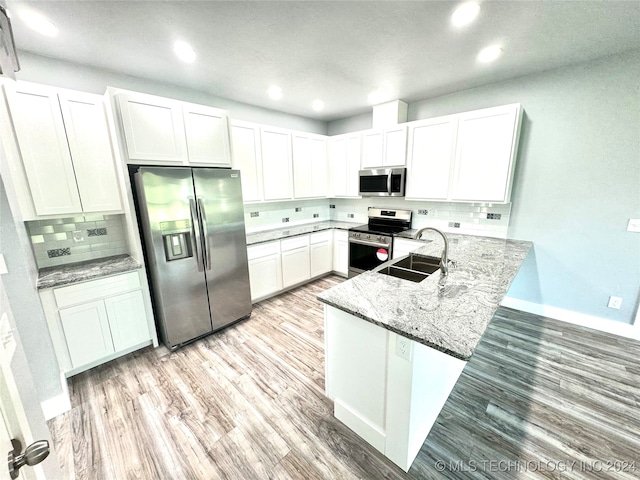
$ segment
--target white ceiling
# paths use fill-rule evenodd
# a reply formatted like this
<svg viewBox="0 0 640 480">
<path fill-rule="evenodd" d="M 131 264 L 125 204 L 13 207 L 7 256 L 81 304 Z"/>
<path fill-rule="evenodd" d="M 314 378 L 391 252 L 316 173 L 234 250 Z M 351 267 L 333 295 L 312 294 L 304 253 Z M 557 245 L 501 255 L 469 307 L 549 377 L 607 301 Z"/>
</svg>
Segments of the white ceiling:
<svg viewBox="0 0 640 480">
<path fill-rule="evenodd" d="M 460 2 L 444 1 L 335 1 L 228 1 L 38 1 L 22 2 L 6 0 L 12 13 L 15 39 L 19 50 L 191 88 L 242 102 L 327 121 L 372 111 L 366 100 L 370 92 L 383 84 L 389 87 L 391 97 L 410 102 L 640 47 L 640 1 L 483 1 L 477 22 L 459 30 L 450 25 L 450 14 Z M 52 20 L 61 31 L 57 38 L 47 38 L 27 28 L 15 14 L 23 6 L 35 8 Z M 172 52 L 173 42 L 179 38 L 189 42 L 198 54 L 194 64 L 181 63 Z M 504 55 L 493 64 L 479 64 L 475 58 L 480 48 L 497 42 L 503 46 Z M 266 90 L 272 83 L 281 86 L 285 96 L 277 102 L 267 97 Z M 311 102 L 318 97 L 327 104 L 322 113 L 312 111 Z"/>
</svg>

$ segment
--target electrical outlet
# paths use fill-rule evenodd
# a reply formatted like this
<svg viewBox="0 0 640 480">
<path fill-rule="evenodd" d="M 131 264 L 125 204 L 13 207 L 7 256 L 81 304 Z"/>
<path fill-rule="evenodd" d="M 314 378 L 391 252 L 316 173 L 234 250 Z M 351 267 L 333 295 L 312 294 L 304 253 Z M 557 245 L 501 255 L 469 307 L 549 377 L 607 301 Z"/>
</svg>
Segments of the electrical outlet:
<svg viewBox="0 0 640 480">
<path fill-rule="evenodd" d="M 640 232 L 640 219 L 629 219 L 627 227 L 627 231 L 632 232 Z"/>
<path fill-rule="evenodd" d="M 399 335 L 396 335 L 396 355 L 408 361 L 411 361 L 412 347 L 411 342 L 409 339 Z"/>
<path fill-rule="evenodd" d="M 282 222 L 285 223 L 289 222 L 289 217 L 284 217 L 286 218 L 282 218 Z"/>
<path fill-rule="evenodd" d="M 428 210 L 426 209 L 418 209 L 418 211 L 417 211 L 419 215 L 428 215 Z"/>
<path fill-rule="evenodd" d="M 295 212 L 302 212 L 302 207 L 295 207 Z"/>
<path fill-rule="evenodd" d="M 74 243 L 83 242 L 85 239 L 83 233 L 81 230 L 76 230 L 78 231 L 73 231 L 72 235 L 73 241 Z"/>
<path fill-rule="evenodd" d="M 622 301 L 622 297 L 610 296 L 608 304 L 608 308 L 619 309 L 621 308 Z"/>
</svg>

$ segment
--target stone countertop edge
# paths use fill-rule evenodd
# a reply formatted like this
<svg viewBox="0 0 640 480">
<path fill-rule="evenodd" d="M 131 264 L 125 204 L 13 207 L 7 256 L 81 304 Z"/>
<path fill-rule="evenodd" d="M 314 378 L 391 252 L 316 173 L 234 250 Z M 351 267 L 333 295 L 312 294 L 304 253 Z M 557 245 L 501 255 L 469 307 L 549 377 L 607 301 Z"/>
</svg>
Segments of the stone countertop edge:
<svg viewBox="0 0 640 480">
<path fill-rule="evenodd" d="M 454 234 L 447 234 L 450 244 L 449 258 L 456 262 L 456 267 L 451 269 L 443 285 L 439 285 L 441 277 L 436 273 L 417 283 L 370 271 L 360 274 L 317 295 L 319 301 L 459 359 L 469 360 L 533 244 L 527 241 Z M 419 249 L 416 253 L 439 257 L 442 249 L 442 242 L 436 239 Z M 395 259 L 383 265 L 387 265 L 399 259 Z"/>
<path fill-rule="evenodd" d="M 248 246 L 287 238 L 305 234 L 326 230 L 333 229 L 349 230 L 348 229 L 362 224 L 361 223 L 327 220 L 327 221 L 315 222 L 261 231 L 249 233 L 246 236 Z"/>
<path fill-rule="evenodd" d="M 40 290 L 57 287 L 91 280 L 99 278 L 140 269 L 142 265 L 128 254 L 122 254 L 98 259 L 44 268 L 40 269 L 37 284 L 37 289 Z"/>
</svg>

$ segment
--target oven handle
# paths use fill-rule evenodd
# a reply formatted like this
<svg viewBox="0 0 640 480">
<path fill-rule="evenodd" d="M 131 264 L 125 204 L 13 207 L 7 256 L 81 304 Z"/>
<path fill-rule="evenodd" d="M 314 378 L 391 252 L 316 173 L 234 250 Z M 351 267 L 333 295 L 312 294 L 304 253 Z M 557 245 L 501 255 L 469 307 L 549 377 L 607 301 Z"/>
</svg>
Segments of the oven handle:
<svg viewBox="0 0 640 480">
<path fill-rule="evenodd" d="M 390 249 L 391 245 L 389 242 L 389 244 L 376 242 L 372 242 L 368 241 L 349 238 L 349 242 L 367 246 L 380 247 Z"/>
</svg>

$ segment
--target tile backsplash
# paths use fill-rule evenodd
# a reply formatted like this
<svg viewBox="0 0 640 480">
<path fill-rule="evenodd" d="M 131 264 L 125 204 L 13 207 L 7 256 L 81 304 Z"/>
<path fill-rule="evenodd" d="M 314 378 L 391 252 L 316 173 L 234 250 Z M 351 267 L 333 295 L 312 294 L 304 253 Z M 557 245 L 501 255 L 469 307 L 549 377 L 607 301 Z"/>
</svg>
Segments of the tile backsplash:
<svg viewBox="0 0 640 480">
<path fill-rule="evenodd" d="M 289 226 L 318 221 L 330 220 L 329 207 L 329 201 L 325 199 L 319 199 L 317 200 L 306 200 L 266 203 L 244 204 L 246 230 L 250 233 L 262 230 L 277 228 L 281 226 Z"/>
<path fill-rule="evenodd" d="M 37 265 L 41 268 L 89 260 L 127 253 L 123 220 L 123 215 L 87 215 L 80 216 L 24 222 L 29 233 Z"/>
</svg>

